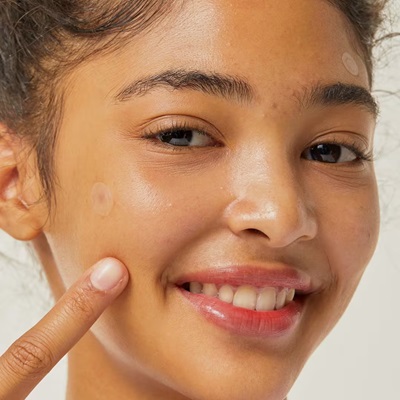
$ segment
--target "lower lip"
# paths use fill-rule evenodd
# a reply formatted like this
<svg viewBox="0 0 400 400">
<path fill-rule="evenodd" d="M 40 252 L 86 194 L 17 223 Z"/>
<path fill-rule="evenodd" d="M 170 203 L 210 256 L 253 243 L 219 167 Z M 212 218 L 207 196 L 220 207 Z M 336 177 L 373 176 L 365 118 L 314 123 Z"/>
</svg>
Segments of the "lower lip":
<svg viewBox="0 0 400 400">
<path fill-rule="evenodd" d="M 296 299 L 288 304 L 280 310 L 268 311 L 256 311 L 237 307 L 213 297 L 189 292 L 184 289 L 179 287 L 180 292 L 195 308 L 201 314 L 208 320 L 216 325 L 233 333 L 244 336 L 269 337 L 277 336 L 278 337 L 284 336 L 293 330 L 299 321 L 303 305 L 301 301 Z"/>
</svg>

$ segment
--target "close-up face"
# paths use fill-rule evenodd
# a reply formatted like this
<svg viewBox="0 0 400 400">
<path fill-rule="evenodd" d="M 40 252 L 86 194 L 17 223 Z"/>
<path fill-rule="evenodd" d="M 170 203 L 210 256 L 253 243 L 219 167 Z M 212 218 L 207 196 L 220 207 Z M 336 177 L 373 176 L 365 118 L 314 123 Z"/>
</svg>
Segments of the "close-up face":
<svg viewBox="0 0 400 400">
<path fill-rule="evenodd" d="M 366 63 L 346 17 L 327 1 L 216 1 L 198 0 L 173 6 L 155 25 L 132 38 L 121 36 L 119 49 L 92 57 L 75 68 L 64 79 L 63 112 L 54 153 L 57 207 L 42 229 L 61 277 L 49 283 L 69 287 L 91 263 L 110 255 L 124 262 L 130 273 L 129 286 L 93 327 L 86 363 L 96 363 L 117 385 L 121 398 L 140 391 L 142 398 L 184 399 L 284 399 L 309 356 L 341 317 L 376 247 L 379 221 L 378 199 L 372 157 L 376 107 L 371 96 Z"/>
</svg>

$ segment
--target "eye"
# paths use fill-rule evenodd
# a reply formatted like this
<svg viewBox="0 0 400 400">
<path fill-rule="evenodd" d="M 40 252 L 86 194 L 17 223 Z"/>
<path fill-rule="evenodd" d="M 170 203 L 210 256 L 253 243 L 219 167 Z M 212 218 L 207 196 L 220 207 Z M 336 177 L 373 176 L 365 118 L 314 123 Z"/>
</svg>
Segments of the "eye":
<svg viewBox="0 0 400 400">
<path fill-rule="evenodd" d="M 153 135 L 154 137 L 162 142 L 173 146 L 188 147 L 199 147 L 214 146 L 215 144 L 214 140 L 210 136 L 203 132 L 199 130 L 193 129 L 187 129 L 177 128 Z"/>
<path fill-rule="evenodd" d="M 315 161 L 326 163 L 341 163 L 352 162 L 357 160 L 361 158 L 364 158 L 358 149 L 351 149 L 348 147 L 343 145 L 332 143 L 322 143 L 314 146 L 310 147 L 303 152 L 302 157 L 308 160 Z"/>
</svg>

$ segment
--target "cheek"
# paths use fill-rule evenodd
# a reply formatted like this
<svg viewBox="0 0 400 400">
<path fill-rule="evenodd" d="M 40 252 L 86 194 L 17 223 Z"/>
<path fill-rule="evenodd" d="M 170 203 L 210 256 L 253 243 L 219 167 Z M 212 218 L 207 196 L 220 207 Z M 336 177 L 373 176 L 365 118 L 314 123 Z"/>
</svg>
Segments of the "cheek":
<svg viewBox="0 0 400 400">
<path fill-rule="evenodd" d="M 177 254 L 184 252 L 189 243 L 194 244 L 209 227 L 210 221 L 216 218 L 221 209 L 221 196 L 215 196 L 215 189 L 211 186 L 219 183 L 210 184 L 210 179 L 197 179 L 181 177 L 166 179 L 166 175 L 153 171 L 135 169 L 135 173 L 130 176 L 129 184 L 121 185 L 116 196 L 117 205 L 114 214 L 118 221 L 123 219 L 124 223 L 113 222 L 116 227 L 124 227 L 126 237 L 132 239 L 126 247 L 133 251 L 130 256 L 135 253 L 141 256 L 143 262 L 165 269 Z"/>
<path fill-rule="evenodd" d="M 108 216 L 111 212 L 114 206 L 114 201 L 112 192 L 110 188 L 105 184 L 101 182 L 98 182 L 93 185 L 91 192 L 91 204 L 93 212 L 98 215 L 104 217 Z"/>
<path fill-rule="evenodd" d="M 379 230 L 379 204 L 375 182 L 371 179 L 371 184 L 362 189 L 356 189 L 352 191 L 335 191 L 335 195 L 324 196 L 320 190 L 313 192 L 316 203 L 320 205 L 318 216 L 319 225 L 318 236 L 315 243 L 321 253 L 321 277 L 329 277 L 325 289 L 311 300 L 311 311 L 305 321 L 305 326 L 317 324 L 318 328 L 313 331 L 308 337 L 311 348 L 315 349 L 318 345 L 334 327 L 345 311 L 374 252 L 377 242 Z"/>
<path fill-rule="evenodd" d="M 125 169 L 125 174 L 120 174 L 117 181 L 110 176 L 101 179 L 108 184 L 101 183 L 91 184 L 86 191 L 87 200 L 84 204 L 83 218 L 78 218 L 74 236 L 81 238 L 81 242 L 76 244 L 81 259 L 89 265 L 104 256 L 115 256 L 127 265 L 133 275 L 138 274 L 140 279 L 144 278 L 154 283 L 162 274 L 166 273 L 178 256 L 182 256 L 191 249 L 220 217 L 225 203 L 226 192 L 221 189 L 222 185 L 219 180 L 202 174 L 184 176 L 165 173 L 157 168 L 151 168 L 143 163 L 136 163 Z M 81 245 L 84 240 L 85 246 Z"/>
<path fill-rule="evenodd" d="M 344 299 L 350 299 L 364 271 L 374 252 L 377 243 L 379 230 L 379 203 L 375 184 L 371 183 L 367 188 L 342 197 L 338 196 L 329 209 L 333 210 L 324 217 L 325 221 L 322 226 L 321 237 L 325 244 L 326 253 L 332 273 L 338 286 L 338 294 Z M 328 201 L 326 206 L 330 207 Z"/>
<path fill-rule="evenodd" d="M 103 161 L 97 165 L 96 160 L 87 161 L 92 167 L 75 170 L 67 169 L 62 176 L 64 185 L 69 190 L 63 190 L 58 197 L 59 203 L 57 217 L 48 238 L 63 280 L 68 287 L 79 277 L 82 272 L 103 257 L 110 256 L 116 257 L 126 264 L 133 274 L 147 275 L 147 279 L 153 282 L 168 268 L 178 253 L 190 252 L 189 246 L 195 245 L 196 241 L 222 213 L 226 195 L 222 189 L 226 182 L 222 173 L 217 178 L 201 172 L 179 173 L 172 168 L 142 159 L 134 153 L 105 154 L 101 157 L 101 149 L 97 148 L 89 154 L 95 154 Z M 85 165 L 81 160 L 73 161 L 71 165 Z M 117 165 L 115 160 L 121 160 Z"/>
</svg>

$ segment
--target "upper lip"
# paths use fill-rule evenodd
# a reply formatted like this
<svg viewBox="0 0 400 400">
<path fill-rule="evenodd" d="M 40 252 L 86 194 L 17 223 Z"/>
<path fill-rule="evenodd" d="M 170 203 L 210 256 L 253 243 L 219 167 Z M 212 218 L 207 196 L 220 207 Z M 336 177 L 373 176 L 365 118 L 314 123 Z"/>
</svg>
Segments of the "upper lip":
<svg viewBox="0 0 400 400">
<path fill-rule="evenodd" d="M 299 293 L 306 294 L 312 293 L 317 289 L 316 285 L 308 274 L 299 270 L 294 267 L 284 264 L 268 266 L 263 267 L 251 265 L 234 265 L 226 267 L 204 269 L 197 271 L 187 273 L 180 276 L 175 283 L 179 286 L 189 282 L 212 283 L 217 285 L 226 284 L 233 286 L 251 285 L 258 288 L 265 287 L 274 287 L 294 289 Z"/>
</svg>

